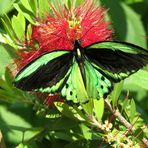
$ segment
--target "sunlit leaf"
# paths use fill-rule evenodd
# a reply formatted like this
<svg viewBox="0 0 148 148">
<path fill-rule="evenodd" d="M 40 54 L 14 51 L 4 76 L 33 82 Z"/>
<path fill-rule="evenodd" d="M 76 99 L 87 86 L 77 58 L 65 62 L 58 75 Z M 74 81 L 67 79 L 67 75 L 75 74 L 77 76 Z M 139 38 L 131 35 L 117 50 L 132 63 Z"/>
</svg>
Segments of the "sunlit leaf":
<svg viewBox="0 0 148 148">
<path fill-rule="evenodd" d="M 24 6 L 20 5 L 19 5 L 15 3 L 14 6 L 16 10 L 20 13 L 24 15 L 24 16 L 30 23 L 35 24 L 36 24 L 35 20 L 35 16 L 34 16 L 33 12 L 30 11 L 25 8 Z"/>
<path fill-rule="evenodd" d="M 121 107 L 121 113 L 124 111 L 128 103 L 128 99 L 125 99 L 123 102 L 123 103 Z"/>
<path fill-rule="evenodd" d="M 113 107 L 115 107 L 116 106 L 120 95 L 123 87 L 123 83 L 124 83 L 122 80 L 121 82 L 114 85 L 114 89 L 110 96 L 111 102 L 112 100 Z"/>
<path fill-rule="evenodd" d="M 12 8 L 13 2 L 16 0 L 0 0 L 0 15 L 2 15 L 8 13 Z"/>
<path fill-rule="evenodd" d="M 14 42 L 18 39 L 17 38 L 13 28 L 12 27 L 11 21 L 7 15 L 3 15 L 2 20 L 3 25 L 6 31 L 6 32 Z"/>
<path fill-rule="evenodd" d="M 27 40 L 29 41 L 31 37 L 32 33 L 32 27 L 30 23 L 27 27 Z"/>
<path fill-rule="evenodd" d="M 66 104 L 58 102 L 55 102 L 55 104 L 57 108 L 60 112 L 66 116 L 75 120 L 82 120 L 83 121 L 84 120 L 83 117 L 80 116 L 75 109 L 71 106 L 69 106 Z"/>
<path fill-rule="evenodd" d="M 7 137 L 7 140 L 19 143 L 22 141 L 23 136 L 23 132 L 20 130 L 21 131 L 12 128 L 12 126 L 15 126 L 27 128 L 31 128 L 31 124 L 24 120 L 23 117 L 21 117 L 18 115 L 12 112 L 12 109 L 11 111 L 5 106 L 0 105 L 0 128 L 3 132 L 4 133 L 4 137 Z"/>
<path fill-rule="evenodd" d="M 130 85 L 129 88 L 133 85 L 136 85 L 146 90 L 148 90 L 148 71 L 142 70 L 139 71 L 128 78 L 125 82 L 125 86 L 127 89 L 129 84 Z"/>
<path fill-rule="evenodd" d="M 38 11 L 37 8 L 38 3 L 37 0 L 30 0 L 29 3 L 31 7 L 31 8 L 35 15 L 36 15 L 37 11 Z"/>
<path fill-rule="evenodd" d="M 44 0 L 43 2 L 43 0 L 39 0 L 38 2 L 39 8 L 38 7 L 39 11 L 38 9 L 39 13 L 39 15 L 42 19 L 42 16 L 44 18 L 49 11 L 49 1 L 48 0 Z"/>
<path fill-rule="evenodd" d="M 2 74 L 4 74 L 6 66 L 8 66 L 8 63 L 9 65 L 11 61 L 11 57 L 2 45 L 0 45 L 0 76 L 1 78 Z"/>
<path fill-rule="evenodd" d="M 20 13 L 19 12 L 17 16 L 13 16 L 12 21 L 12 26 L 16 35 L 19 39 L 20 41 L 24 41 L 25 39 L 25 27 L 26 25 L 24 16 Z"/>
<path fill-rule="evenodd" d="M 28 0 L 20 0 L 20 1 L 25 8 L 31 12 L 33 12 L 33 11 Z"/>
<path fill-rule="evenodd" d="M 101 120 L 104 112 L 104 99 L 102 98 L 98 100 L 96 99 L 94 99 L 93 103 L 94 101 L 94 111 L 96 115 L 96 117 L 100 120 Z"/>
<path fill-rule="evenodd" d="M 146 48 L 146 40 L 145 36 L 146 36 L 143 24 L 142 24 L 140 16 L 135 12 L 128 6 L 123 3 L 121 3 L 121 5 L 124 10 L 126 17 L 127 24 L 127 28 L 126 33 L 127 31 L 126 40 L 127 41 L 133 43 L 134 43 L 143 47 L 144 48 Z"/>
<path fill-rule="evenodd" d="M 136 114 L 136 105 L 134 100 L 132 98 L 130 106 L 130 121 L 134 121 L 133 120 Z"/>
<path fill-rule="evenodd" d="M 90 129 L 91 128 L 89 128 L 85 125 L 84 124 L 80 124 L 81 129 L 84 137 L 86 138 L 84 139 L 91 140 L 92 139 L 92 135 L 93 135 Z"/>
<path fill-rule="evenodd" d="M 30 142 L 27 144 L 26 142 L 25 144 L 23 143 L 19 144 L 16 148 L 39 148 L 35 142 Z"/>
<path fill-rule="evenodd" d="M 84 110 L 89 116 L 92 115 L 93 115 L 93 110 L 94 104 L 93 103 L 93 99 L 90 99 L 88 103 L 84 104 L 82 104 L 82 106 Z"/>
<path fill-rule="evenodd" d="M 115 31 L 115 37 L 116 41 L 118 39 L 124 41 L 130 42 L 141 46 L 145 48 L 146 48 L 146 40 L 145 36 L 146 36 L 143 24 L 142 23 L 140 16 L 130 7 L 124 3 L 118 0 L 113 0 L 107 1 L 109 0 L 104 0 L 100 3 L 102 3 L 102 5 L 108 7 L 106 8 L 110 8 L 108 12 L 109 16 L 110 16 L 113 27 Z"/>
</svg>

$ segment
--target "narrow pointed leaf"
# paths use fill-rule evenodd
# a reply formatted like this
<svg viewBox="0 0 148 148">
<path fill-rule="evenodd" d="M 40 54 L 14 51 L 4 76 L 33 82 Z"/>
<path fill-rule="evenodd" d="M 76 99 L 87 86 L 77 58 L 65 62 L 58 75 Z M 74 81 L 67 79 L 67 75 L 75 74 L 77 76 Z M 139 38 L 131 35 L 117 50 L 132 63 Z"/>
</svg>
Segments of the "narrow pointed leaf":
<svg viewBox="0 0 148 148">
<path fill-rule="evenodd" d="M 42 0 L 40 0 L 38 1 L 39 5 L 38 3 L 39 8 L 37 9 L 39 9 L 39 13 L 40 17 L 45 17 L 45 16 L 49 11 L 49 4 L 48 0 L 43 0 L 45 1 Z"/>
<path fill-rule="evenodd" d="M 30 3 L 31 8 L 35 15 L 36 15 L 37 11 L 37 7 L 38 3 L 37 0 L 30 0 L 29 5 Z"/>
<path fill-rule="evenodd" d="M 28 10 L 23 6 L 19 5 L 15 3 L 14 6 L 15 8 L 18 12 L 23 14 L 24 16 L 30 23 L 35 24 L 36 24 L 35 20 L 35 16 L 34 16 L 33 12 L 32 12 Z"/>
<path fill-rule="evenodd" d="M 84 120 L 83 117 L 80 116 L 74 108 L 63 103 L 57 102 L 54 103 L 58 110 L 63 114 L 69 118 L 76 120 L 82 120 L 83 121 Z"/>
<path fill-rule="evenodd" d="M 94 99 L 93 103 L 94 101 L 94 111 L 96 115 L 97 119 L 101 120 L 103 116 L 104 110 L 104 99 L 102 98 L 98 100 L 96 99 Z"/>
<path fill-rule="evenodd" d="M 131 104 L 130 109 L 130 121 L 132 122 L 133 121 L 136 114 L 136 105 L 134 100 L 132 98 L 131 102 L 130 106 Z"/>
<path fill-rule="evenodd" d="M 114 89 L 110 96 L 111 101 L 112 101 L 113 106 L 114 108 L 117 104 L 117 102 L 121 93 L 123 86 L 124 81 L 121 81 L 121 82 L 114 85 Z"/>
<path fill-rule="evenodd" d="M 91 98 L 88 103 L 84 104 L 82 104 L 82 106 L 85 112 L 89 115 L 93 115 L 93 100 Z"/>
<path fill-rule="evenodd" d="M 7 15 L 3 15 L 2 22 L 7 34 L 8 34 L 13 41 L 16 42 L 16 38 L 17 40 L 16 35 L 13 28 L 12 29 L 12 25 L 10 20 Z"/>
<path fill-rule="evenodd" d="M 22 5 L 27 9 L 32 12 L 33 12 L 33 11 L 28 0 L 21 0 Z M 31 1 L 32 1 L 33 0 L 31 0 Z"/>
<path fill-rule="evenodd" d="M 16 35 L 19 39 L 20 40 L 22 41 L 25 40 L 25 27 L 26 25 L 24 16 L 20 13 L 19 12 L 17 16 L 13 16 L 12 21 L 12 26 Z"/>
<path fill-rule="evenodd" d="M 123 101 L 122 107 L 121 105 L 122 109 L 121 107 L 121 113 L 125 110 L 128 104 L 128 101 L 130 100 L 126 99 Z"/>
<path fill-rule="evenodd" d="M 31 37 L 32 33 L 32 27 L 30 23 L 27 27 L 27 40 L 29 41 Z"/>
</svg>

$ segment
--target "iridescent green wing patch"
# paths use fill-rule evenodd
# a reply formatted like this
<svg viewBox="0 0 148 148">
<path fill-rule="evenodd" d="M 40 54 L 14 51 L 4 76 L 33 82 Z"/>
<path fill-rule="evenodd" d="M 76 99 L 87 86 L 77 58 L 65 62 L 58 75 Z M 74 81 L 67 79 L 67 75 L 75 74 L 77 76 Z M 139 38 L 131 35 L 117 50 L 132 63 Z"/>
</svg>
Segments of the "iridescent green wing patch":
<svg viewBox="0 0 148 148">
<path fill-rule="evenodd" d="M 86 79 L 85 77 L 86 81 L 86 89 L 88 93 L 89 97 L 89 98 L 100 99 L 98 98 L 103 98 L 103 97 L 105 98 L 112 90 L 112 82 L 100 72 L 96 69 L 93 66 L 89 61 L 85 60 L 84 65 L 85 63 L 85 73 Z"/>
<path fill-rule="evenodd" d="M 60 80 L 64 79 L 66 74 L 67 74 L 69 69 L 71 65 L 73 55 L 68 51 L 53 51 L 55 52 L 50 52 L 43 55 L 34 60 L 24 67 L 16 76 L 14 81 L 14 85 L 18 88 L 29 91 L 35 90 L 44 91 L 44 89 L 49 88 L 60 82 Z M 60 85 L 59 85 L 56 87 L 60 87 Z M 56 90 L 59 88 L 55 89 Z"/>
<path fill-rule="evenodd" d="M 71 101 L 75 103 L 86 103 L 89 99 L 87 92 L 85 88 L 82 76 L 78 63 L 77 63 L 75 59 L 73 65 L 74 66 L 72 66 L 70 74 L 62 90 L 61 91 L 61 95 L 66 98 L 67 101 Z"/>
<path fill-rule="evenodd" d="M 124 79 L 141 68 L 147 64 L 148 64 L 148 51 L 140 47 L 129 43 L 117 42 L 98 42 L 100 43 L 96 43 L 85 48 L 85 54 L 95 68 L 99 71 L 103 72 L 108 78 L 114 82 L 117 82 L 123 79 Z"/>
</svg>

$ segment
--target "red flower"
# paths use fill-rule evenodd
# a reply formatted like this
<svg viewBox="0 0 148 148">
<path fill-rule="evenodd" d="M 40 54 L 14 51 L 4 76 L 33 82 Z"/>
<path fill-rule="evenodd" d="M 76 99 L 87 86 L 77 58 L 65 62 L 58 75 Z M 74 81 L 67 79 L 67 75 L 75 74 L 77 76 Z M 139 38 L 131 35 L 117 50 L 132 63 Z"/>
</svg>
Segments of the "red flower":
<svg viewBox="0 0 148 148">
<path fill-rule="evenodd" d="M 73 9 L 74 10 L 66 9 L 63 5 L 60 10 L 55 10 L 52 6 L 53 12 L 53 14 L 48 16 L 46 20 L 38 26 L 33 26 L 33 31 L 32 38 L 38 41 L 39 44 L 41 49 L 53 50 L 60 49 L 68 50 L 72 50 L 75 40 L 80 40 L 81 44 L 81 46 L 85 47 L 86 46 L 96 42 L 103 41 L 111 39 L 111 37 L 112 31 L 108 29 L 108 25 L 109 23 L 104 21 L 104 15 L 106 11 L 104 8 L 100 8 L 97 6 L 91 1 L 86 0 L 86 2 L 82 4 L 82 5 L 78 7 Z"/>
<path fill-rule="evenodd" d="M 82 48 L 96 42 L 111 40 L 112 31 L 108 28 L 109 22 L 104 22 L 104 15 L 107 11 L 103 8 L 101 8 L 92 0 L 86 0 L 83 4 L 78 7 L 73 8 L 69 9 L 64 5 L 59 5 L 57 9 L 55 9 L 53 5 L 49 4 L 52 10 L 52 14 L 51 12 L 45 19 L 45 21 L 41 22 L 38 21 L 39 25 L 37 26 L 32 26 L 32 35 L 30 43 L 29 44 L 34 48 L 30 51 L 20 52 L 20 58 L 18 62 L 20 66 L 18 67 L 21 67 L 25 65 L 37 57 L 49 51 L 58 50 L 73 50 L 73 48 L 75 40 L 79 40 L 81 44 Z M 37 50 L 34 46 L 34 43 L 38 43 L 39 47 Z"/>
</svg>

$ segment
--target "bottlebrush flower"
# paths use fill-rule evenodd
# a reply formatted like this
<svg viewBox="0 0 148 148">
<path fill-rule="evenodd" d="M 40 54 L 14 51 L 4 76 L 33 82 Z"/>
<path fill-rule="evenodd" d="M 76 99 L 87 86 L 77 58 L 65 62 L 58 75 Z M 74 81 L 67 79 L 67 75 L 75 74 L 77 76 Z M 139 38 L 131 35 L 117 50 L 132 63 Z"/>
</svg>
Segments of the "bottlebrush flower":
<svg viewBox="0 0 148 148">
<path fill-rule="evenodd" d="M 32 34 L 31 39 L 29 42 L 29 46 L 31 46 L 33 50 L 25 51 L 26 52 L 21 51 L 20 54 L 19 64 L 20 66 L 21 67 L 25 65 L 37 57 L 47 52 L 55 50 L 73 50 L 73 48 L 75 40 L 79 40 L 81 44 L 82 48 L 96 42 L 111 40 L 112 31 L 109 28 L 109 22 L 105 22 L 104 17 L 106 11 L 104 8 L 100 8 L 96 2 L 92 0 L 85 0 L 80 6 L 76 7 L 68 8 L 61 2 L 61 4 L 57 3 L 57 7 L 49 3 L 49 5 L 52 11 L 47 16 L 41 23 L 38 18 L 38 24 L 40 24 L 36 26 L 32 25 Z M 38 43 L 38 48 L 34 48 L 34 43 Z"/>
</svg>

